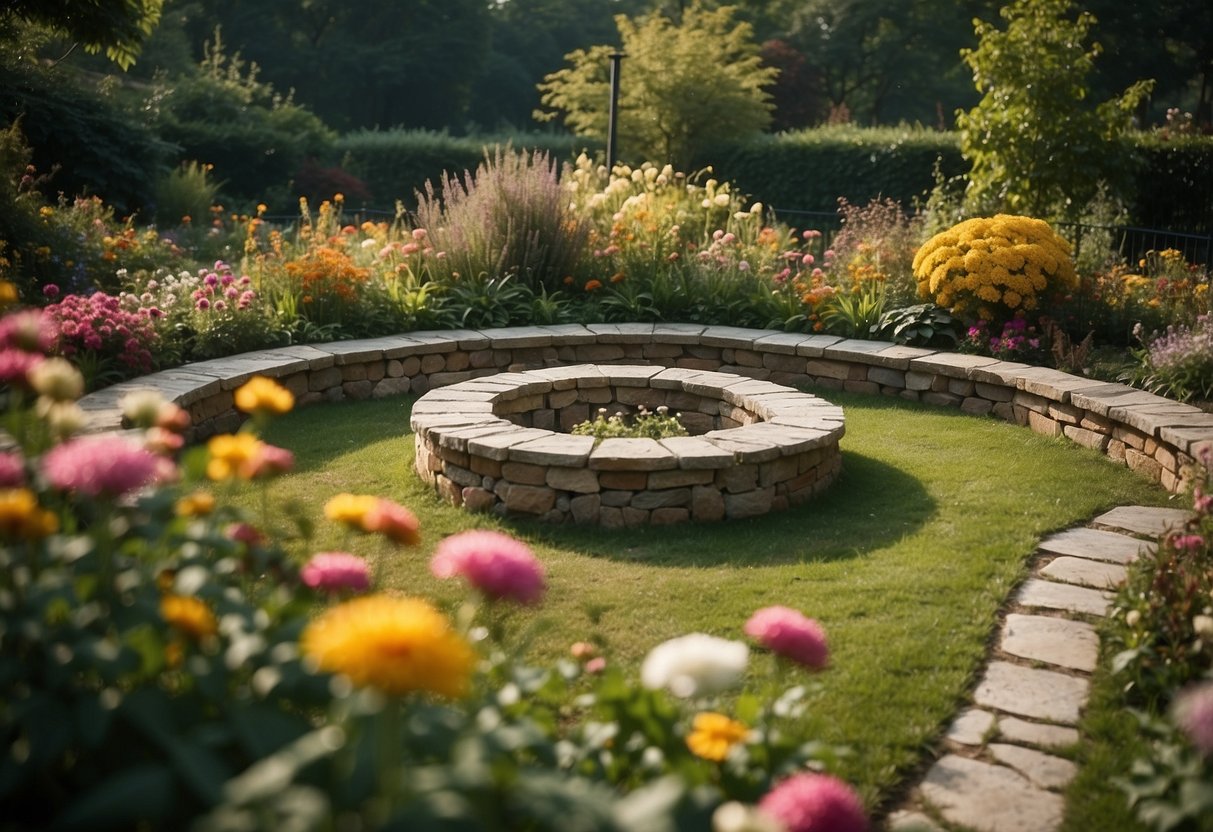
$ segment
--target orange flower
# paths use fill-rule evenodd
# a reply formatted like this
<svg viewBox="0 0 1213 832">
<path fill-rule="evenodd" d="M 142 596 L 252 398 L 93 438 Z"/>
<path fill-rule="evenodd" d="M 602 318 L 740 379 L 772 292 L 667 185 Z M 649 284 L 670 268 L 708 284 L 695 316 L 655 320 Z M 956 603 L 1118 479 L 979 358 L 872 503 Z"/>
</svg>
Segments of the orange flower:
<svg viewBox="0 0 1213 832">
<path fill-rule="evenodd" d="M 170 594 L 163 597 L 160 606 L 161 615 L 167 623 L 189 636 L 197 640 L 214 635 L 217 631 L 217 624 L 214 614 L 204 602 L 194 597 Z"/>
<path fill-rule="evenodd" d="M 722 714 L 714 712 L 701 712 L 695 716 L 692 726 L 692 732 L 686 739 L 688 748 L 696 755 L 704 759 L 719 762 L 724 760 L 733 745 L 745 739 L 750 730 L 747 726 Z"/>
<path fill-rule="evenodd" d="M 263 413 L 279 415 L 289 412 L 294 404 L 294 396 L 290 391 L 273 380 L 262 376 L 255 376 L 235 391 L 234 399 L 236 407 L 245 413 Z"/>
<path fill-rule="evenodd" d="M 592 292 L 602 287 L 602 282 L 596 279 L 592 279 L 585 284 L 585 291 Z"/>
</svg>

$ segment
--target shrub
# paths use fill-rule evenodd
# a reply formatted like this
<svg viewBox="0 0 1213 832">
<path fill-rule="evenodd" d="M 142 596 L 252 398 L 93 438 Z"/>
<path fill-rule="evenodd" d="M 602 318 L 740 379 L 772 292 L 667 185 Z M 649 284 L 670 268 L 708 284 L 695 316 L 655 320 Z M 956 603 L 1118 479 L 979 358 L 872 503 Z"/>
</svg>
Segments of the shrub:
<svg viewBox="0 0 1213 832">
<path fill-rule="evenodd" d="M 919 295 L 964 318 L 1000 322 L 1020 313 L 1035 311 L 1047 297 L 1046 292 L 1064 292 L 1077 287 L 1077 279 L 1068 243 L 1041 220 L 1015 215 L 997 215 L 992 218 L 977 218 L 965 221 L 931 238 L 920 248 L 913 261 Z"/>
<path fill-rule="evenodd" d="M 45 308 L 47 319 L 55 324 L 59 333 L 58 352 L 80 367 L 90 389 L 149 372 L 153 366 L 153 355 L 161 341 L 153 321 L 159 311 L 147 308 L 124 309 L 120 297 L 99 292 L 87 296 L 69 295 Z"/>
<path fill-rule="evenodd" d="M 155 217 L 158 224 L 168 229 L 184 223 L 201 222 L 210 215 L 212 206 L 216 204 L 218 192 L 222 184 L 214 182 L 210 176 L 211 166 L 194 161 L 188 161 L 181 164 L 157 182 L 155 190 Z"/>
<path fill-rule="evenodd" d="M 1049 353 L 1040 332 L 1020 316 L 1003 323 L 1000 329 L 994 330 L 985 320 L 980 320 L 968 329 L 965 339 L 959 343 L 959 351 L 992 356 L 1002 360 L 1040 365 L 1045 364 Z"/>
<path fill-rule="evenodd" d="M 1183 401 L 1195 399 L 1207 401 L 1213 400 L 1213 315 L 1206 314 L 1199 317 L 1191 327 L 1181 324 L 1167 327 L 1166 332 L 1147 339 L 1142 350 L 1138 351 L 1140 366 L 1128 374 L 1130 379 L 1151 391 Z"/>
<path fill-rule="evenodd" d="M 637 413 L 627 418 L 621 411 L 609 416 L 606 408 L 599 408 L 596 418 L 575 425 L 571 430 L 571 434 L 592 436 L 598 441 L 608 438 L 643 438 L 660 439 L 688 435 L 687 430 L 679 420 L 680 414 L 671 414 L 665 405 L 660 406 L 654 411 L 649 411 L 646 406 L 640 404 Z"/>
</svg>

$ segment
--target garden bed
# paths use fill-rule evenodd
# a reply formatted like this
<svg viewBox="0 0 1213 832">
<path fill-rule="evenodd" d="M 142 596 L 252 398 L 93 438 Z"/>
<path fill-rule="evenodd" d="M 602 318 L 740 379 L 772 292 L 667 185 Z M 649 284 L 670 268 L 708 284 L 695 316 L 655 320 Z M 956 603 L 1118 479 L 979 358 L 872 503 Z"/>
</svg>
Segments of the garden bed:
<svg viewBox="0 0 1213 832">
<path fill-rule="evenodd" d="M 792 388 L 730 373 L 631 365 L 583 365 L 494 375 L 425 393 L 412 409 L 412 425 L 416 438 L 416 470 L 448 502 L 471 509 L 536 516 L 548 522 L 573 522 L 615 527 L 716 521 L 756 516 L 805 502 L 829 485 L 842 468 L 838 443 L 844 432 L 842 408 Z M 664 438 L 610 438 L 599 443 L 592 437 L 559 432 L 589 419 L 592 411 L 627 412 L 639 407 L 674 409 L 690 436 Z"/>
</svg>

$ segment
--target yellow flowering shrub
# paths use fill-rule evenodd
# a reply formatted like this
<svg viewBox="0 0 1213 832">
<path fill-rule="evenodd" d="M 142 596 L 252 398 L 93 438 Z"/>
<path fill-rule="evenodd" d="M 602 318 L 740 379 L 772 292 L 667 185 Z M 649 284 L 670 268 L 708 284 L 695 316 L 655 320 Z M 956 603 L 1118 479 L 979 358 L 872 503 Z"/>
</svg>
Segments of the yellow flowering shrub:
<svg viewBox="0 0 1213 832">
<path fill-rule="evenodd" d="M 1031 217 L 999 214 L 991 218 L 970 219 L 934 236 L 919 249 L 913 261 L 913 269 L 920 296 L 959 315 L 991 321 L 1008 319 L 1017 313 L 1035 311 L 1045 290 L 1073 290 L 1078 283 L 1070 245 L 1045 222 Z"/>
</svg>

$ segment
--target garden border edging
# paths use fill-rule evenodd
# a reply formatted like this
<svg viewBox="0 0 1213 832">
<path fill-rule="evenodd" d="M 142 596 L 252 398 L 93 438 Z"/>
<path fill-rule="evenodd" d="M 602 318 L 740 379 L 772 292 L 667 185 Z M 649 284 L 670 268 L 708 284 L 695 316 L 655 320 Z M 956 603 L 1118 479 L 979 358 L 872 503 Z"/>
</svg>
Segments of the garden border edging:
<svg viewBox="0 0 1213 832">
<path fill-rule="evenodd" d="M 1123 384 L 1098 381 L 1054 370 L 979 356 L 831 336 L 719 326 L 661 324 L 579 324 L 417 332 L 380 338 L 275 348 L 193 363 L 112 385 L 81 398 L 89 434 L 123 430 L 120 399 L 134 390 L 155 389 L 188 411 L 193 421 L 188 438 L 193 441 L 236 429 L 246 417 L 234 408 L 233 391 L 255 374 L 274 378 L 294 393 L 299 404 L 424 393 L 431 389 L 502 372 L 579 364 L 643 364 L 732 373 L 788 386 L 893 396 L 1010 421 L 1044 435 L 1059 436 L 1096 450 L 1176 493 L 1188 486 L 1188 471 L 1201 451 L 1213 448 L 1213 414 Z"/>
</svg>

